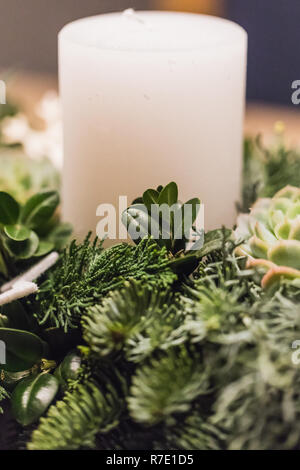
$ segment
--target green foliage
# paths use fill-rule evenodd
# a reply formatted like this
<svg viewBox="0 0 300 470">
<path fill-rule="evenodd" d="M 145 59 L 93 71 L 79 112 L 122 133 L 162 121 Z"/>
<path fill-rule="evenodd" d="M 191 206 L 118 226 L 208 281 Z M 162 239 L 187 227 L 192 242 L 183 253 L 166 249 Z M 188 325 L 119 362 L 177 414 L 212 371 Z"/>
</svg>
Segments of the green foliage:
<svg viewBox="0 0 300 470">
<path fill-rule="evenodd" d="M 29 369 L 42 359 L 45 352 L 45 345 L 39 337 L 31 332 L 7 328 L 0 328 L 0 340 L 3 341 L 6 346 L 6 363 L 1 366 L 3 370 L 11 372 L 21 372 Z"/>
<path fill-rule="evenodd" d="M 62 401 L 51 407 L 46 418 L 42 418 L 31 439 L 29 449 L 76 449 L 89 447 L 103 449 L 184 449 L 295 449 L 300 447 L 299 392 L 300 369 L 292 363 L 292 344 L 300 335 L 299 288 L 289 299 L 280 292 L 273 296 L 267 296 L 256 282 L 255 272 L 245 269 L 245 259 L 234 257 L 235 245 L 225 231 L 206 235 L 207 243 L 218 240 L 223 232 L 223 238 L 215 250 L 210 250 L 192 277 L 163 290 L 161 285 L 135 280 L 126 281 L 95 306 L 87 308 L 82 317 L 84 344 L 81 348 L 84 366 Z"/>
<path fill-rule="evenodd" d="M 81 369 L 81 365 L 82 359 L 76 351 L 70 351 L 66 356 L 59 366 L 57 368 L 54 373 L 55 377 L 56 377 L 60 384 L 64 389 L 68 388 L 69 381 L 76 381 Z"/>
<path fill-rule="evenodd" d="M 127 279 L 136 279 L 148 284 L 149 288 L 156 286 L 165 288 L 172 284 L 176 279 L 175 275 L 167 265 L 168 259 L 165 249 L 160 249 L 152 239 L 145 239 L 136 247 L 126 244 L 122 244 L 103 250 L 97 239 L 92 244 L 88 236 L 83 244 L 78 245 L 73 241 L 70 246 L 63 254 L 60 261 L 49 274 L 48 278 L 41 286 L 36 299 L 39 304 L 39 308 L 36 315 L 41 325 L 59 326 L 67 330 L 77 325 L 86 309 L 94 305 L 106 295 L 109 291 L 121 288 Z"/>
<path fill-rule="evenodd" d="M 95 437 L 98 432 L 106 433 L 118 425 L 118 421 L 122 410 L 122 404 L 116 391 L 111 384 L 107 383 L 103 393 L 96 384 L 91 381 L 83 385 L 79 385 L 77 389 L 71 393 L 67 393 L 63 401 L 59 401 L 56 405 L 51 407 L 46 418 L 42 418 L 39 428 L 33 433 L 32 440 L 28 447 L 31 450 L 70 450 L 83 448 L 93 448 L 95 444 Z"/>
<path fill-rule="evenodd" d="M 212 423 L 223 428 L 226 432 L 225 446 L 230 449 L 298 449 L 300 444 L 299 411 L 299 394 L 298 390 L 300 375 L 299 366 L 292 361 L 292 344 L 299 335 L 299 305 L 289 301 L 279 293 L 273 298 L 266 301 L 259 300 L 252 308 L 252 316 L 248 318 L 248 333 L 251 337 L 251 349 L 246 342 L 241 342 L 231 358 L 230 368 L 227 359 L 227 371 L 232 376 L 230 381 L 223 381 L 218 396 L 214 405 L 214 412 L 211 418 Z"/>
<path fill-rule="evenodd" d="M 262 144 L 260 136 L 255 139 L 246 139 L 244 146 L 244 161 L 243 178 L 242 201 L 240 209 L 243 212 L 247 212 L 256 200 L 261 197 L 272 197 L 281 189 L 285 186 L 290 185 L 300 187 L 300 153 L 298 149 L 288 149 L 281 140 L 271 147 L 267 147 Z"/>
<path fill-rule="evenodd" d="M 178 200 L 178 188 L 176 183 L 172 182 L 166 186 L 157 188 L 157 190 L 151 189 L 146 190 L 141 198 L 137 198 L 134 202 L 122 215 L 122 220 L 134 242 L 138 244 L 143 238 L 151 236 L 154 238 L 160 247 L 165 247 L 170 253 L 175 254 L 186 249 L 186 244 L 198 235 L 196 229 L 193 225 L 200 209 L 200 200 L 197 198 L 192 199 L 183 204 Z M 203 233 L 196 242 L 198 248 L 201 248 L 203 241 Z"/>
<path fill-rule="evenodd" d="M 251 210 L 249 214 L 240 215 L 237 222 L 237 228 L 235 232 L 235 238 L 244 242 L 238 249 L 238 253 L 249 257 L 249 266 L 261 267 L 266 273 L 262 280 L 262 286 L 266 288 L 275 287 L 282 278 L 292 281 L 300 279 L 300 188 L 290 186 L 286 186 L 277 193 L 271 198 L 264 198 L 257 201 Z"/>
<path fill-rule="evenodd" d="M 99 305 L 90 308 L 83 317 L 84 338 L 93 352 L 102 358 L 118 352 L 124 350 L 127 358 L 135 362 L 148 355 L 155 349 L 166 343 L 170 346 L 177 341 L 180 333 L 176 332 L 176 327 L 179 323 L 176 312 L 172 306 L 173 296 L 170 290 L 162 291 L 155 289 L 149 289 L 148 285 L 143 286 L 142 282 L 133 281 L 125 283 L 123 288 L 114 292 Z"/>
<path fill-rule="evenodd" d="M 55 351 L 58 358 L 54 376 L 59 380 L 61 397 L 35 425 L 32 436 L 22 434 L 22 447 L 29 439 L 28 448 L 40 450 L 105 449 L 151 449 L 155 450 L 228 449 L 300 449 L 300 411 L 299 400 L 300 368 L 293 359 L 300 357 L 293 343 L 300 339 L 300 285 L 281 282 L 276 293 L 262 290 L 256 270 L 247 267 L 245 257 L 237 257 L 238 242 L 232 240 L 231 231 L 224 229 L 206 233 L 201 247 L 193 253 L 173 253 L 169 246 L 161 246 L 154 240 L 145 237 L 135 246 L 123 244 L 104 250 L 97 240 L 92 243 L 89 236 L 83 244 L 72 243 L 60 260 L 43 279 L 38 295 L 24 304 L 29 312 L 34 312 L 39 323 L 38 333 L 45 340 L 53 335 L 53 350 L 58 349 L 58 334 L 62 335 L 62 343 L 68 343 L 71 333 L 77 334 L 76 342 L 63 353 Z M 168 204 L 178 199 L 176 188 L 173 184 L 148 191 L 136 203 L 149 204 L 161 198 Z M 7 390 L 9 380 L 21 390 L 35 379 L 15 377 L 6 372 L 1 374 L 2 384 Z M 4 309 L 1 313 L 0 322 L 15 322 L 17 316 Z M 50 402 L 50 397 L 44 408 L 34 415 L 36 420 Z M 20 312 L 20 319 L 25 325 L 27 316 Z M 18 402 L 16 416 L 24 410 Z M 8 230 L 19 238 L 23 232 Z M 81 345 L 74 351 L 75 344 Z"/>
<path fill-rule="evenodd" d="M 168 422 L 168 418 L 177 413 L 183 413 L 189 411 L 194 400 L 201 395 L 207 393 L 207 382 L 206 377 L 200 357 L 195 354 L 191 356 L 187 350 L 185 348 L 169 350 L 168 353 L 156 359 L 152 359 L 150 363 L 140 367 L 132 379 L 132 384 L 128 401 L 129 412 L 135 421 L 151 425 L 156 424 L 162 421 Z"/>
<path fill-rule="evenodd" d="M 27 227 L 37 230 L 45 224 L 46 224 L 51 217 L 58 206 L 59 202 L 59 196 L 57 192 L 53 191 L 45 191 L 36 194 L 29 199 L 22 208 L 21 215 L 21 222 Z"/>
<path fill-rule="evenodd" d="M 57 231 L 59 224 L 54 215 L 59 203 L 59 194 L 55 191 L 43 191 L 33 196 L 22 206 L 10 195 L 4 192 L 0 192 L 0 274 L 5 277 L 16 275 L 17 263 L 22 261 L 30 262 L 35 258 L 45 255 L 54 249 L 60 248 L 62 243 L 61 234 L 57 237 Z M 65 242 L 70 234 L 70 226 L 65 233 Z"/>
<path fill-rule="evenodd" d="M 18 108 L 16 104 L 10 101 L 5 104 L 1 104 L 0 111 L 0 121 L 7 117 L 11 117 L 15 116 L 18 112 Z"/>
<path fill-rule="evenodd" d="M 53 167 L 51 163 L 48 159 L 38 160 L 34 160 L 24 156 L 20 150 L 12 149 L 0 149 L 0 191 L 6 192 L 16 199 L 20 204 L 24 204 L 31 196 L 43 190 L 59 190 L 60 184 L 60 177 L 58 173 Z"/>
<path fill-rule="evenodd" d="M 1 384 L 7 391 L 12 392 L 18 383 L 20 382 L 27 377 L 33 374 L 35 369 L 33 368 L 26 371 L 18 372 L 8 372 L 3 370 L 0 370 L 0 382 Z"/>
<path fill-rule="evenodd" d="M 49 407 L 57 393 L 59 388 L 58 381 L 53 375 L 46 373 L 43 373 L 31 376 L 24 379 L 17 385 L 12 394 L 12 400 L 11 402 L 13 414 L 17 422 L 23 426 L 27 426 L 37 421 Z"/>
<path fill-rule="evenodd" d="M 5 399 L 9 398 L 10 395 L 9 394 L 5 388 L 0 385 L 0 403 L 1 405 L 1 401 L 5 400 Z M 3 410 L 0 404 L 0 413 L 1 415 L 3 412 Z"/>
<path fill-rule="evenodd" d="M 185 450 L 220 450 L 220 442 L 224 439 L 224 434 L 215 426 L 202 418 L 199 410 L 196 410 L 190 414 L 178 425 L 171 426 L 164 430 L 165 442 L 160 442 L 154 443 L 154 450 L 176 450 L 180 449 Z"/>
<path fill-rule="evenodd" d="M 29 331 L 32 329 L 33 323 L 32 319 L 28 314 L 24 308 L 21 302 L 16 301 L 3 305 L 0 309 L 0 328 L 9 328 L 13 329 Z"/>
<path fill-rule="evenodd" d="M 19 205 L 18 204 L 10 195 L 6 193 L 0 192 L 0 223 L 4 225 L 12 225 L 17 223 L 19 217 L 20 209 Z"/>
</svg>

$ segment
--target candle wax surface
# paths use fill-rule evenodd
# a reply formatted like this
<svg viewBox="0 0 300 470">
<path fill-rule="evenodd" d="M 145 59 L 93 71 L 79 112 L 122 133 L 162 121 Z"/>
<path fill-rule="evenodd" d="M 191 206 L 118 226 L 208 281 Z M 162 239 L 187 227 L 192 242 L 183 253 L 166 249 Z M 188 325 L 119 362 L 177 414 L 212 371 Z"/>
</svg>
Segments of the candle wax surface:
<svg viewBox="0 0 300 470">
<path fill-rule="evenodd" d="M 234 41 L 240 39 L 242 28 L 230 21 L 214 17 L 187 13 L 167 12 L 135 12 L 131 9 L 121 13 L 114 13 L 96 16 L 76 21 L 65 27 L 62 31 L 66 40 L 86 46 L 104 49 L 122 51 L 187 51 L 193 49 L 205 49 L 213 47 L 222 47 L 231 46 Z"/>
</svg>

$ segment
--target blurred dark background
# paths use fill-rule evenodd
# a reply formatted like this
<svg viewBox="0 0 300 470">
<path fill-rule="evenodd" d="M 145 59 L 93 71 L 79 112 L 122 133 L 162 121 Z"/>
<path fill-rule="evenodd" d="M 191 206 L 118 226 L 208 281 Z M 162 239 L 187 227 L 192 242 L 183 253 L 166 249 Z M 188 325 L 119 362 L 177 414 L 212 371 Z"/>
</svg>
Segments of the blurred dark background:
<svg viewBox="0 0 300 470">
<path fill-rule="evenodd" d="M 129 8 L 129 7 L 150 9 L 150 0 L 0 0 L 0 68 L 7 66 L 15 68 L 21 67 L 32 71 L 51 72 L 55 73 L 57 68 L 57 33 L 66 23 L 82 17 Z"/>
<path fill-rule="evenodd" d="M 249 34 L 248 99 L 291 106 L 291 82 L 300 78 L 300 62 L 299 58 L 300 42 L 300 0 L 0 0 L 0 68 L 24 69 L 30 72 L 57 74 L 57 34 L 63 25 L 77 18 L 107 12 L 120 10 L 131 7 L 137 9 L 163 9 L 191 11 L 214 14 L 230 18 L 243 26 Z"/>
<path fill-rule="evenodd" d="M 229 17 L 240 24 L 247 30 L 249 38 L 248 81 L 248 98 L 261 101 L 274 102 L 291 105 L 291 85 L 293 81 L 300 78 L 300 0 L 229 0 L 227 13 Z"/>
</svg>

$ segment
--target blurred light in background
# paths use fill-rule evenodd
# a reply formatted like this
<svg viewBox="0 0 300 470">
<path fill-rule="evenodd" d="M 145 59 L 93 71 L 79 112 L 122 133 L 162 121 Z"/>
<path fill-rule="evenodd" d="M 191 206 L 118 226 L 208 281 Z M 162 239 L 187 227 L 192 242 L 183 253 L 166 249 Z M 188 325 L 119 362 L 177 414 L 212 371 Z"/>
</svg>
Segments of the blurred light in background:
<svg viewBox="0 0 300 470">
<path fill-rule="evenodd" d="M 183 11 L 196 12 L 205 14 L 220 15 L 223 13 L 224 5 L 224 0 L 155 0 L 156 4 L 156 8 L 161 9 L 170 10 Z"/>
</svg>

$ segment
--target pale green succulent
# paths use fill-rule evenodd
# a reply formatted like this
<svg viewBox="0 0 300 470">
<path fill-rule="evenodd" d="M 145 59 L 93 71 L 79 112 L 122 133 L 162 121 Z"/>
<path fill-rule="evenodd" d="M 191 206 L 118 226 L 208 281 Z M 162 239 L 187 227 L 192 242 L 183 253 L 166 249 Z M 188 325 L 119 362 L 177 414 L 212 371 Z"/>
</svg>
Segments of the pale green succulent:
<svg viewBox="0 0 300 470">
<path fill-rule="evenodd" d="M 265 269 L 266 273 L 262 280 L 263 287 L 269 287 L 280 280 L 282 278 L 290 280 L 300 279 L 300 188 L 291 186 L 287 186 L 281 190 L 272 198 L 259 199 L 252 208 L 250 214 L 243 214 L 239 216 L 235 233 L 236 240 L 246 240 L 237 250 L 237 254 L 248 256 L 248 265 L 252 267 L 259 266 Z"/>
<path fill-rule="evenodd" d="M 9 148 L 0 149 L 0 190 L 8 193 L 21 203 L 25 203 L 32 195 L 44 189 L 60 190 L 60 177 L 58 172 L 53 166 L 51 162 L 46 158 L 39 160 L 34 160 L 26 156 L 21 148 Z"/>
</svg>

